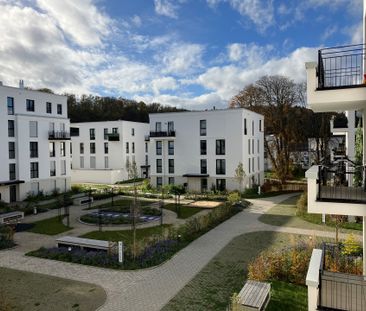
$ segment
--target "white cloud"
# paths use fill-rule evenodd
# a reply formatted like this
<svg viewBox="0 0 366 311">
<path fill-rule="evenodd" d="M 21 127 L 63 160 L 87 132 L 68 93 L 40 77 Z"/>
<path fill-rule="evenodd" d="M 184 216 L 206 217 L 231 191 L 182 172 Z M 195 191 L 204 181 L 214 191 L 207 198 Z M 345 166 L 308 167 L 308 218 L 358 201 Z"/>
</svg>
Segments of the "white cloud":
<svg viewBox="0 0 366 311">
<path fill-rule="evenodd" d="M 141 18 L 137 15 L 134 15 L 131 19 L 132 24 L 136 27 L 141 27 L 142 23 L 142 22 Z"/>
<path fill-rule="evenodd" d="M 355 25 L 348 27 L 344 28 L 342 32 L 349 36 L 350 40 L 352 44 L 359 44 L 363 42 L 363 23 L 361 20 L 361 22 Z"/>
<path fill-rule="evenodd" d="M 155 8 L 155 12 L 159 15 L 161 15 L 172 18 L 178 18 L 177 11 L 179 7 L 179 6 L 173 3 L 173 1 L 169 0 L 154 0 Z"/>
<path fill-rule="evenodd" d="M 177 89 L 178 86 L 175 79 L 172 77 L 161 77 L 163 78 L 154 79 L 152 82 L 152 88 L 154 92 L 154 94 L 160 94 L 160 91 L 165 90 L 173 90 Z"/>
<path fill-rule="evenodd" d="M 328 26 L 325 30 L 321 38 L 322 40 L 326 40 L 334 35 L 338 30 L 338 26 L 336 25 L 330 25 L 332 26 Z"/>
<path fill-rule="evenodd" d="M 229 60 L 236 62 L 240 62 L 244 65 L 248 67 L 256 66 L 262 62 L 267 58 L 267 53 L 272 50 L 272 46 L 268 45 L 264 46 L 259 46 L 253 43 L 248 44 L 240 43 L 234 43 L 227 46 Z"/>
</svg>

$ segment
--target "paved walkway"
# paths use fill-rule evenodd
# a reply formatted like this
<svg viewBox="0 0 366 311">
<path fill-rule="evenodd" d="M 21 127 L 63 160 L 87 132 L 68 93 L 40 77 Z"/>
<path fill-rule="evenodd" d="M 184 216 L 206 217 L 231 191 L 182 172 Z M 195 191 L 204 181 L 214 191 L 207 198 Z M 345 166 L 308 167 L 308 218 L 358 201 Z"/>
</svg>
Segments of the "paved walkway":
<svg viewBox="0 0 366 311">
<path fill-rule="evenodd" d="M 22 252 L 16 249 L 0 252 L 0 266 L 52 275 L 69 279 L 93 283 L 101 286 L 107 291 L 107 300 L 101 310 L 158 311 L 167 303 L 224 247 L 235 237 L 242 234 L 255 231 L 273 231 L 334 237 L 334 233 L 329 232 L 270 226 L 258 221 L 258 217 L 274 205 L 292 196 L 288 194 L 260 200 L 251 200 L 253 204 L 251 208 L 240 213 L 213 229 L 190 244 L 178 253 L 170 260 L 158 267 L 150 269 L 135 271 L 117 271 L 35 258 L 24 256 Z"/>
</svg>

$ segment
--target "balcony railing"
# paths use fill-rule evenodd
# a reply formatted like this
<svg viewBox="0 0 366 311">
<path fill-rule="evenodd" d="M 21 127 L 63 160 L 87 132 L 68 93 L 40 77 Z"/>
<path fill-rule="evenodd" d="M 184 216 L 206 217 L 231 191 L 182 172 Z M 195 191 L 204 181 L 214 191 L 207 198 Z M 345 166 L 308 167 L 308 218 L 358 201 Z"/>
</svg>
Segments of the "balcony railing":
<svg viewBox="0 0 366 311">
<path fill-rule="evenodd" d="M 120 141 L 120 137 L 119 133 L 109 133 L 108 136 L 108 141 Z"/>
<path fill-rule="evenodd" d="M 176 135 L 175 131 L 173 130 L 169 130 L 171 131 L 150 131 L 150 137 L 175 137 Z"/>
<path fill-rule="evenodd" d="M 346 88 L 349 87 L 365 86 L 364 81 L 364 75 L 363 68 L 365 53 L 365 44 L 359 44 L 357 45 L 341 46 L 339 47 L 325 48 L 318 51 L 318 89 Z"/>
<path fill-rule="evenodd" d="M 50 141 L 51 140 L 70 140 L 70 133 L 65 131 L 49 131 L 48 136 Z"/>
<path fill-rule="evenodd" d="M 338 166 L 330 168 L 323 166 L 319 166 L 318 178 L 318 190 L 317 201 L 334 202 L 355 203 L 366 204 L 365 173 L 366 171 L 364 166 L 349 167 L 347 172 L 345 164 L 338 164 Z"/>
</svg>

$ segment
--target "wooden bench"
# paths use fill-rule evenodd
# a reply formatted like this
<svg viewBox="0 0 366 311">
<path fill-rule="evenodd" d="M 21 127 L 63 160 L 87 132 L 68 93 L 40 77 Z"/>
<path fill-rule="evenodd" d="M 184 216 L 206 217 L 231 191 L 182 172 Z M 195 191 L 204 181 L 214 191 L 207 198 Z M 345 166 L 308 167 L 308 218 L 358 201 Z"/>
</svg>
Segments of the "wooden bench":
<svg viewBox="0 0 366 311">
<path fill-rule="evenodd" d="M 93 251 L 98 250 L 96 251 L 110 252 L 116 247 L 115 243 L 107 241 L 83 238 L 74 237 L 70 236 L 63 236 L 63 237 L 56 239 L 57 247 L 65 247 L 73 249 L 74 248 L 83 249 Z"/>
<path fill-rule="evenodd" d="M 260 282 L 256 281 L 248 280 L 244 286 L 241 290 L 238 295 L 238 305 L 239 305 L 237 309 L 241 311 L 260 311 L 265 310 L 270 300 L 270 291 L 271 287 L 269 283 Z"/>
<path fill-rule="evenodd" d="M 73 199 L 73 205 L 77 205 L 79 206 L 87 204 L 90 202 L 91 204 L 93 201 L 93 197 L 85 196 L 81 196 L 83 197 L 77 197 Z"/>
<path fill-rule="evenodd" d="M 0 214 L 0 224 L 6 225 L 10 225 L 19 223 L 23 218 L 24 220 L 24 212 L 17 211 L 13 211 L 15 212 L 12 212 Z"/>
</svg>

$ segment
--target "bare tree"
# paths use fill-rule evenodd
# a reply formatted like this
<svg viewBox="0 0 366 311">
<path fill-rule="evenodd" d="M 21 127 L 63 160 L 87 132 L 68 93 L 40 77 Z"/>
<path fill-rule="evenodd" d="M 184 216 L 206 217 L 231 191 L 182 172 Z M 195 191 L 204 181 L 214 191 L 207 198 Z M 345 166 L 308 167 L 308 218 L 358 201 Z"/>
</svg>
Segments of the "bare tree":
<svg viewBox="0 0 366 311">
<path fill-rule="evenodd" d="M 242 162 L 239 162 L 239 163 L 236 169 L 235 170 L 235 179 L 238 181 L 239 185 L 239 190 L 242 191 L 242 186 L 244 179 L 246 175 Z"/>
</svg>

